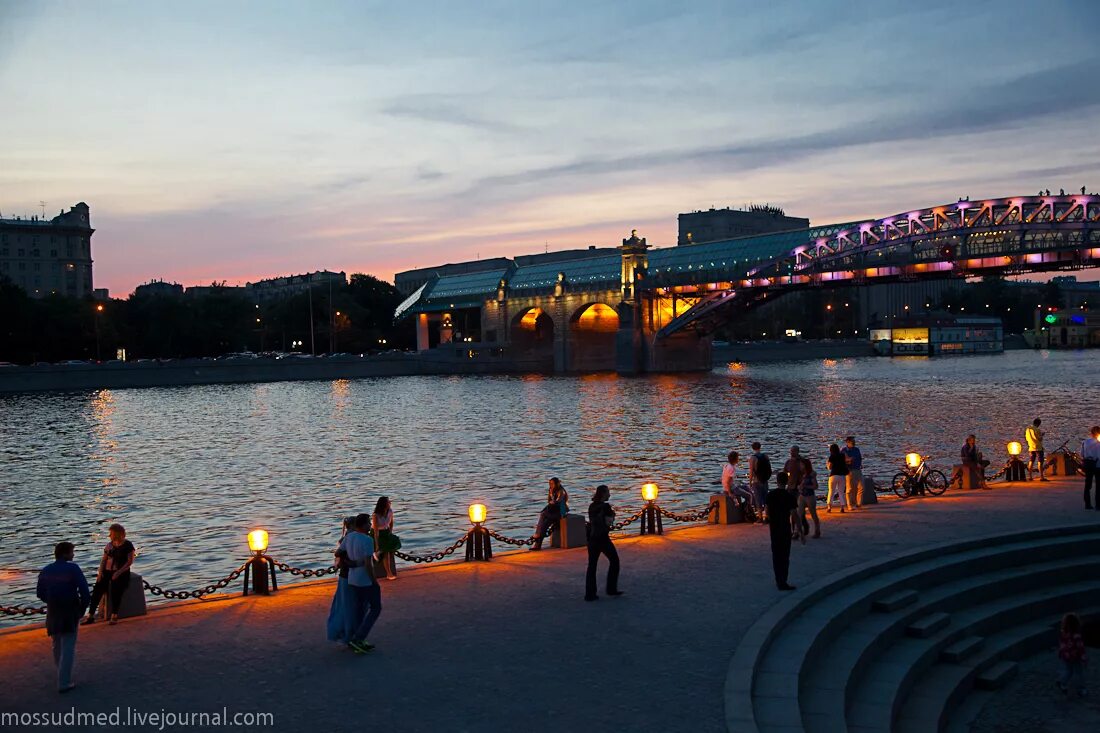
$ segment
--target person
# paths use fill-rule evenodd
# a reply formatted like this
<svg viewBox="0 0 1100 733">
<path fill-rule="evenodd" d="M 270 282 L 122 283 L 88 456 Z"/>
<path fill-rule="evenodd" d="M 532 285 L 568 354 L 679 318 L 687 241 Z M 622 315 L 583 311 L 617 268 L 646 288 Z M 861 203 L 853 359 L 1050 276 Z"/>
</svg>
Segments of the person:
<svg viewBox="0 0 1100 733">
<path fill-rule="evenodd" d="M 731 498 L 736 500 L 739 504 L 746 500 L 759 516 L 761 509 L 756 504 L 753 494 L 736 483 L 736 472 L 740 454 L 736 451 L 730 451 L 727 457 L 727 463 L 723 466 L 722 477 L 722 484 L 724 493 Z"/>
<path fill-rule="evenodd" d="M 55 545 L 54 552 L 55 561 L 41 570 L 37 583 L 37 597 L 46 604 L 46 631 L 52 642 L 53 659 L 57 668 L 59 693 L 65 693 L 73 689 L 72 674 L 75 657 L 79 621 L 90 601 L 88 584 L 82 569 L 74 562 L 75 548 L 71 542 L 60 542 Z"/>
<path fill-rule="evenodd" d="M 1067 613 L 1063 618 L 1060 626 L 1058 656 L 1063 665 L 1063 671 L 1058 682 L 1058 686 L 1064 694 L 1069 695 L 1071 682 L 1076 685 L 1079 697 L 1085 697 L 1087 693 L 1084 680 L 1084 667 L 1087 662 L 1087 656 L 1082 631 L 1082 625 L 1079 617 L 1073 613 Z"/>
<path fill-rule="evenodd" d="M 353 626 L 348 646 L 357 653 L 366 653 L 376 648 L 366 640 L 381 611 L 381 591 L 373 572 L 374 562 L 378 561 L 373 540 L 368 533 L 371 521 L 370 516 L 362 512 L 354 518 L 354 530 L 344 538 L 343 546 L 347 554 L 350 566 L 348 577 L 351 605 L 350 613 Z"/>
<path fill-rule="evenodd" d="M 961 483 L 963 471 L 967 470 L 978 476 L 979 484 L 977 488 L 986 489 L 990 488 L 986 482 L 984 474 L 984 467 L 989 463 L 983 459 L 982 454 L 976 444 L 976 438 L 975 434 L 969 434 L 960 452 L 961 464 L 952 475 L 950 483 L 954 484 L 957 480 Z"/>
<path fill-rule="evenodd" d="M 568 494 L 561 482 L 556 476 L 549 480 L 546 506 L 540 512 L 532 538 L 534 542 L 530 550 L 541 550 L 543 541 L 552 523 L 559 520 L 568 513 Z"/>
<path fill-rule="evenodd" d="M 108 595 L 110 616 L 109 624 L 116 625 L 122 597 L 130 581 L 130 569 L 134 561 L 136 551 L 134 546 L 126 537 L 126 530 L 121 524 L 115 523 L 109 526 L 109 542 L 105 545 L 97 574 L 97 579 L 93 587 L 87 617 L 83 624 L 91 624 L 95 622 L 95 614 L 104 595 Z"/>
<path fill-rule="evenodd" d="M 751 444 L 753 452 L 749 460 L 749 487 L 761 512 L 766 511 L 766 496 L 768 489 L 768 483 L 772 473 L 772 469 L 769 457 L 761 451 L 761 445 L 758 441 Z M 765 521 L 764 516 L 760 516 L 761 521 Z"/>
<path fill-rule="evenodd" d="M 596 575 L 599 557 L 601 553 L 607 557 L 609 565 L 606 583 L 606 596 L 621 596 L 624 592 L 618 589 L 618 580 L 620 569 L 620 561 L 615 547 L 610 537 L 611 526 L 614 522 L 615 512 L 608 502 L 610 493 L 607 485 L 598 485 L 595 491 L 589 509 L 590 530 L 587 542 L 588 560 L 586 576 L 585 601 L 598 601 Z"/>
<path fill-rule="evenodd" d="M 1100 426 L 1092 426 L 1091 431 L 1091 437 L 1084 441 L 1082 447 L 1082 456 L 1084 475 L 1084 500 L 1086 509 L 1095 509 L 1100 510 Z M 1094 490 L 1096 501 L 1094 505 L 1092 495 Z"/>
<path fill-rule="evenodd" d="M 801 458 L 800 484 L 797 488 L 799 515 L 802 519 L 802 535 L 808 534 L 808 523 L 806 519 L 807 511 L 813 520 L 814 528 L 813 538 L 821 538 L 820 525 L 817 509 L 817 499 L 816 492 L 818 488 L 817 476 L 809 459 Z"/>
<path fill-rule="evenodd" d="M 794 524 L 795 536 L 805 545 L 805 539 L 798 512 L 798 502 L 794 494 L 787 488 L 775 488 L 766 495 L 767 512 L 774 577 L 777 588 L 781 591 L 790 591 L 796 588 L 788 583 L 790 555 L 792 539 L 792 521 Z"/>
<path fill-rule="evenodd" d="M 846 461 L 849 472 L 846 480 L 847 494 L 847 504 L 849 508 L 856 508 L 859 503 L 859 496 L 862 486 L 862 454 L 856 443 L 854 436 L 848 436 L 845 440 L 845 446 L 842 450 Z"/>
<path fill-rule="evenodd" d="M 831 513 L 832 509 L 834 496 L 841 501 L 840 512 L 845 512 L 846 493 L 845 488 L 849 471 L 846 459 L 837 444 L 833 443 L 829 447 L 829 454 L 827 461 L 829 473 L 827 489 L 827 512 Z"/>
<path fill-rule="evenodd" d="M 1045 462 L 1045 453 L 1043 445 L 1044 432 L 1040 429 L 1042 419 L 1036 418 L 1031 425 L 1025 429 L 1025 439 L 1027 443 L 1029 452 L 1028 474 L 1029 480 L 1033 480 L 1034 472 L 1038 470 L 1040 477 L 1040 481 L 1046 482 L 1044 460 Z"/>
<path fill-rule="evenodd" d="M 800 450 L 798 446 L 792 446 L 790 450 L 790 456 L 784 465 L 783 470 L 788 476 L 788 485 L 796 489 L 800 487 L 803 473 L 803 463 L 800 454 Z"/>
<path fill-rule="evenodd" d="M 394 525 L 394 517 L 390 500 L 387 496 L 381 496 L 378 500 L 374 511 L 371 516 L 371 524 L 372 534 L 380 561 L 375 576 L 383 572 L 388 580 L 396 580 L 395 552 L 401 548 L 400 539 L 393 533 Z"/>
<path fill-rule="evenodd" d="M 336 590 L 331 603 L 327 626 L 327 637 L 331 641 L 347 644 L 350 640 L 358 619 L 353 619 L 351 614 L 354 603 L 348 583 L 350 564 L 344 542 L 349 533 L 354 531 L 355 516 L 344 517 L 341 538 L 334 553 L 338 577 Z"/>
</svg>

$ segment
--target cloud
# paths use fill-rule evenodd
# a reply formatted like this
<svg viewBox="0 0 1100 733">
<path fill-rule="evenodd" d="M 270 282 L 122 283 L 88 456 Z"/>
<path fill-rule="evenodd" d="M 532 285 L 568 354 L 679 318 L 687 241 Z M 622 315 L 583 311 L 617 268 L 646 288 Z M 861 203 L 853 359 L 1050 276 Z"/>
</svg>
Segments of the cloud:
<svg viewBox="0 0 1100 733">
<path fill-rule="evenodd" d="M 489 106 L 489 102 L 471 95 L 458 100 L 452 96 L 425 94 L 407 96 L 395 99 L 381 108 L 381 114 L 433 124 L 449 125 L 495 133 L 511 134 L 523 131 L 522 127 L 499 119 L 480 114 L 469 108 Z"/>
</svg>

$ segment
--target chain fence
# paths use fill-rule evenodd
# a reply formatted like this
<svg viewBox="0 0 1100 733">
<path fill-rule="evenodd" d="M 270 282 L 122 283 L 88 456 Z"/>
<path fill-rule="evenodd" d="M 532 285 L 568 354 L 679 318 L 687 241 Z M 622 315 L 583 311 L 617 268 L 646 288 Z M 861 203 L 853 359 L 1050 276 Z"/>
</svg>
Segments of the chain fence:
<svg viewBox="0 0 1100 733">
<path fill-rule="evenodd" d="M 334 565 L 325 568 L 315 569 L 302 569 L 293 567 L 285 563 L 273 560 L 274 566 L 279 569 L 292 575 L 302 577 L 322 577 L 328 575 L 338 573 L 338 568 Z"/>
<path fill-rule="evenodd" d="M 224 588 L 239 578 L 251 561 L 244 562 L 236 569 L 223 578 L 202 588 L 189 591 L 174 591 L 150 584 L 147 580 L 142 579 L 143 587 L 154 595 L 170 599 L 184 599 L 191 598 L 198 599 Z"/>
<path fill-rule="evenodd" d="M 442 560 L 452 554 L 466 543 L 469 538 L 469 534 L 467 532 L 450 546 L 443 550 L 425 555 L 416 555 L 397 551 L 393 553 L 396 557 L 406 561 L 418 564 Z"/>
<path fill-rule="evenodd" d="M 695 522 L 707 519 L 713 508 L 717 506 L 718 501 L 709 503 L 701 509 L 692 512 L 682 513 L 676 513 L 665 509 L 658 506 L 657 509 L 662 515 L 675 521 L 684 522 Z"/>
</svg>

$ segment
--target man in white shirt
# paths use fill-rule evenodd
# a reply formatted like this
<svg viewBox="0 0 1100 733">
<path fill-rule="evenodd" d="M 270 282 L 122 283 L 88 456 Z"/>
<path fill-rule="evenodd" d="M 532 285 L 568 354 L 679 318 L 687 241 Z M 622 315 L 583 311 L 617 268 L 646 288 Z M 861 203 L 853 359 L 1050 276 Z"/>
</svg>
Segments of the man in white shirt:
<svg viewBox="0 0 1100 733">
<path fill-rule="evenodd" d="M 1029 452 L 1028 474 L 1029 480 L 1033 480 L 1033 475 L 1036 469 L 1036 464 L 1040 475 L 1040 481 L 1049 481 L 1045 477 L 1045 453 L 1043 445 L 1043 438 L 1044 432 L 1040 429 L 1041 419 L 1036 418 L 1033 422 L 1025 431 L 1025 439 L 1027 443 Z"/>
<path fill-rule="evenodd" d="M 373 576 L 373 563 L 378 561 L 373 540 L 367 533 L 370 528 L 370 515 L 364 513 L 356 516 L 353 531 L 344 538 L 343 547 L 347 553 L 350 566 L 348 577 L 348 585 L 352 597 L 353 605 L 350 615 L 357 625 L 347 645 L 358 653 L 366 653 L 373 649 L 374 645 L 367 642 L 367 636 L 381 613 L 381 599 L 380 588 Z"/>
<path fill-rule="evenodd" d="M 1083 442 L 1082 451 L 1085 478 L 1084 489 L 1084 499 L 1086 509 L 1095 509 L 1100 510 L 1100 426 L 1093 426 L 1091 430 L 1091 437 Z M 1094 483 L 1096 503 L 1094 505 L 1092 494 Z"/>
<path fill-rule="evenodd" d="M 736 484 L 736 466 L 739 461 L 739 455 L 737 451 L 732 451 L 728 454 L 727 463 L 723 466 L 722 477 L 722 483 L 723 489 L 728 497 L 746 500 L 754 507 L 759 515 L 759 510 L 756 506 L 756 500 L 752 494 Z"/>
</svg>

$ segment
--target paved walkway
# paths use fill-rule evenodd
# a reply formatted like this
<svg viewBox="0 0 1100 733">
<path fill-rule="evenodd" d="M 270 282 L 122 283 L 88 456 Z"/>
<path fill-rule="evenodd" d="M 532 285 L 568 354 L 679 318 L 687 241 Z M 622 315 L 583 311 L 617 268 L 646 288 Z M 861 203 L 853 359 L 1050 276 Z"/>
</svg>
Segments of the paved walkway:
<svg viewBox="0 0 1100 733">
<path fill-rule="evenodd" d="M 384 585 L 384 612 L 371 638 L 379 647 L 370 656 L 359 657 L 324 640 L 324 625 L 333 581 L 292 586 L 271 597 L 235 597 L 167 608 L 113 627 L 101 624 L 81 631 L 76 670 L 77 691 L 57 696 L 46 638 L 41 628 L 0 634 L 0 669 L 6 671 L 0 693 L 0 711 L 109 711 L 129 705 L 142 711 L 273 711 L 277 730 L 347 730 L 351 718 L 399 731 L 585 730 L 723 731 L 723 687 L 728 664 L 744 629 L 780 596 L 773 586 L 766 528 L 738 525 L 690 527 L 657 537 L 619 539 L 624 597 L 583 603 L 584 550 L 548 551 L 500 557 L 488 563 L 405 569 L 398 581 Z M 939 498 L 884 503 L 853 514 L 823 514 L 823 538 L 793 552 L 791 582 L 799 585 L 866 559 L 967 536 L 1051 525 L 1100 521 L 1100 512 L 1084 512 L 1078 481 L 999 487 L 995 491 L 950 492 Z"/>
</svg>

